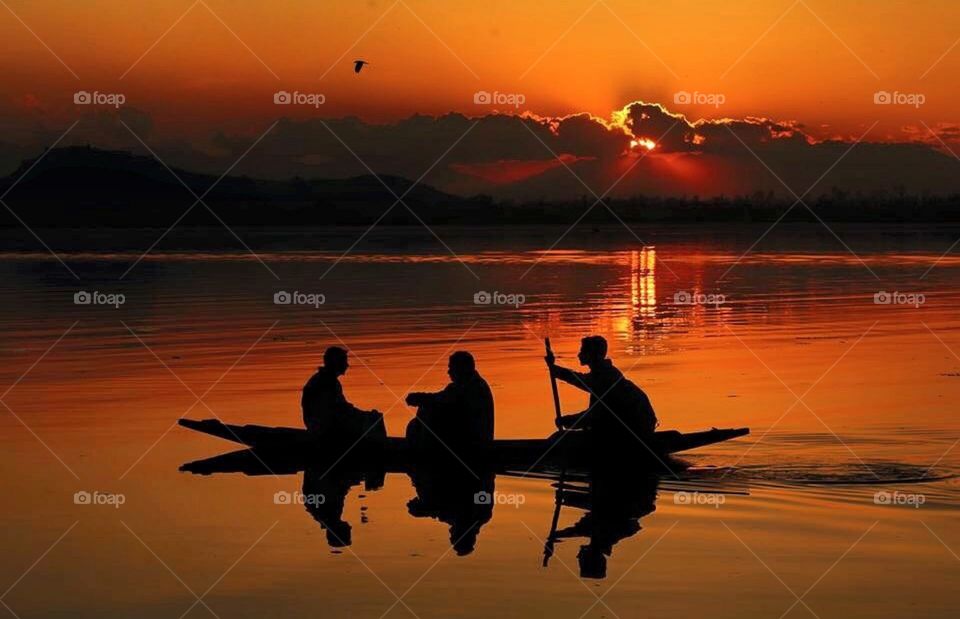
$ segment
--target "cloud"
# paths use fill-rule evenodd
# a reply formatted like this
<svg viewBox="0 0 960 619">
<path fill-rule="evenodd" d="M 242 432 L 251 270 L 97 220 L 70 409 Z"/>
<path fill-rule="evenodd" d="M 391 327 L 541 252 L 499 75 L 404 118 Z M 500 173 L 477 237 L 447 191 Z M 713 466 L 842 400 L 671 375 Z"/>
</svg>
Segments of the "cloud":
<svg viewBox="0 0 960 619">
<path fill-rule="evenodd" d="M 250 155 L 242 168 L 252 175 L 257 171 L 273 176 L 342 177 L 375 172 L 417 179 L 447 191 L 464 194 L 481 193 L 521 199 L 563 199 L 609 195 L 622 197 L 638 194 L 713 196 L 772 191 L 784 196 L 801 195 L 816 181 L 810 192 L 813 197 L 836 186 L 851 191 L 903 190 L 936 193 L 960 191 L 957 162 L 929 145 L 815 140 L 800 122 L 753 117 L 693 121 L 656 103 L 638 102 L 628 104 L 605 119 L 583 113 L 559 117 L 493 114 L 473 118 L 454 113 L 438 116 L 416 116 L 390 123 L 370 124 L 356 118 L 285 120 Z M 222 141 L 236 157 L 249 145 L 249 139 Z M 657 143 L 652 151 L 630 145 L 643 139 Z"/>
<path fill-rule="evenodd" d="M 909 125 L 902 127 L 901 131 L 913 141 L 929 144 L 935 147 L 950 151 L 957 152 L 956 144 L 960 141 L 960 124 L 954 123 L 940 122 L 929 125 Z M 953 142 L 953 146 L 949 145 Z"/>
<path fill-rule="evenodd" d="M 99 111 L 85 115 L 64 144 L 87 143 L 103 147 L 146 153 L 119 121 L 126 123 L 169 165 L 218 176 L 235 164 L 230 173 L 270 179 L 303 178 L 342 178 L 370 174 L 401 176 L 463 195 L 486 193 L 500 197 L 524 199 L 572 199 L 608 195 L 621 197 L 639 194 L 677 196 L 743 195 L 771 191 L 787 197 L 808 192 L 814 197 L 835 187 L 862 192 L 901 190 L 919 193 L 960 192 L 960 165 L 931 133 L 905 129 L 905 141 L 898 143 L 844 140 L 816 140 L 800 122 L 754 117 L 692 120 L 657 103 L 634 101 L 604 118 L 583 114 L 555 117 L 495 113 L 473 118 L 456 112 L 437 116 L 417 115 L 386 123 L 370 123 L 355 117 L 291 119 L 282 117 L 254 148 L 250 147 L 267 125 L 240 136 L 221 131 L 202 141 L 164 141 L 147 115 L 132 108 Z M 947 143 L 960 136 L 958 125 L 941 124 L 933 129 Z M 4 164 L 22 149 L 0 149 Z M 50 144 L 56 132 L 34 132 Z M 639 144 L 646 141 L 656 143 L 652 151 Z"/>
</svg>

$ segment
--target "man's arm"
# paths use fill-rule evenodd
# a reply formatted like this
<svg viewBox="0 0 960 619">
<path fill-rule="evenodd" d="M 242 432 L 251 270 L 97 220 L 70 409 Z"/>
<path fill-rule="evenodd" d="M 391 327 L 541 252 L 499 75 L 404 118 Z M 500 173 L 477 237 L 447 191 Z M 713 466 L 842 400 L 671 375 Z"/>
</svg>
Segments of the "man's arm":
<svg viewBox="0 0 960 619">
<path fill-rule="evenodd" d="M 454 386 L 452 383 L 439 392 L 413 392 L 408 394 L 405 401 L 408 405 L 418 407 L 428 405 L 444 405 L 449 403 L 455 399 Z"/>
<path fill-rule="evenodd" d="M 552 375 L 557 379 L 565 382 L 583 391 L 590 392 L 587 381 L 587 375 L 570 369 L 555 365 L 550 366 Z"/>
<path fill-rule="evenodd" d="M 328 406 L 330 410 L 340 414 L 350 415 L 360 413 L 365 414 L 378 411 L 368 411 L 358 408 L 347 400 L 343 392 L 342 385 L 337 381 L 335 387 L 331 391 L 324 390 L 322 394 L 324 400 L 323 405 Z"/>
<path fill-rule="evenodd" d="M 337 410 L 342 413 L 351 414 L 361 413 L 365 414 L 377 411 L 368 411 L 357 407 L 348 401 L 347 401 L 345 397 L 341 396 L 341 401 Z"/>
<path fill-rule="evenodd" d="M 589 425 L 589 417 L 590 409 L 584 411 L 567 415 L 564 415 L 557 419 L 557 426 L 561 429 L 586 429 Z"/>
<path fill-rule="evenodd" d="M 340 413 L 353 407 L 346 400 L 342 392 L 334 387 L 328 385 L 326 388 L 322 387 L 315 388 L 309 398 L 314 409 L 320 412 L 327 411 L 330 413 Z"/>
</svg>

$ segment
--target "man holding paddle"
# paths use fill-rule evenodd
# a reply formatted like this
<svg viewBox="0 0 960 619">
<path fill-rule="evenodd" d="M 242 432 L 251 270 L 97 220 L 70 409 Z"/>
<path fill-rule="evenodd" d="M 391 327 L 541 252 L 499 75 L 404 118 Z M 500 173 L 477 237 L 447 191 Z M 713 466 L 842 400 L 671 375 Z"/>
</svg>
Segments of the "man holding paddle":
<svg viewBox="0 0 960 619">
<path fill-rule="evenodd" d="M 644 441 L 653 434 L 658 424 L 654 410 L 645 392 L 626 377 L 607 357 L 607 342 L 602 336 L 594 335 L 582 339 L 578 359 L 581 364 L 589 368 L 589 372 L 583 373 L 555 365 L 554 355 L 549 349 L 545 358 L 553 378 L 561 380 L 590 394 L 589 406 L 583 412 L 567 415 L 558 415 L 557 423 L 558 429 L 588 429 L 593 436 L 595 445 L 606 447 L 621 444 L 636 439 Z"/>
</svg>

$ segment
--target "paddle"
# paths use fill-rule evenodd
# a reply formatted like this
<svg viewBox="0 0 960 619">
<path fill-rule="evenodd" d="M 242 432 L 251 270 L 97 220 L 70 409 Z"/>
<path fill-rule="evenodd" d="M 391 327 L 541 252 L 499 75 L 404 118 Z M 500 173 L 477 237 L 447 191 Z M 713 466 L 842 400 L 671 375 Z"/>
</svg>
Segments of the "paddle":
<svg viewBox="0 0 960 619">
<path fill-rule="evenodd" d="M 556 535 L 563 498 L 565 473 L 565 469 L 562 469 L 556 490 L 555 499 L 555 508 L 552 519 L 551 528 L 545 543 L 542 566 L 547 568 L 549 560 L 554 553 L 554 548 L 556 539 Z"/>
<path fill-rule="evenodd" d="M 546 356 L 550 360 L 547 362 L 550 373 L 550 378 L 554 405 L 555 409 L 556 418 L 559 422 L 561 415 L 561 409 L 557 381 L 552 371 L 553 362 L 554 356 L 551 348 L 549 336 L 544 339 Z"/>
<path fill-rule="evenodd" d="M 550 558 L 554 553 L 555 538 L 562 502 L 565 468 L 563 468 L 558 482 L 556 494 L 555 507 L 550 532 L 545 543 L 543 561 L 543 567 L 547 567 Z M 549 338 L 545 338 L 544 342 L 548 368 L 550 371 L 551 386 L 556 418 L 559 428 L 559 421 L 561 417 L 561 409 L 557 382 L 552 370 L 554 356 L 550 344 Z"/>
</svg>

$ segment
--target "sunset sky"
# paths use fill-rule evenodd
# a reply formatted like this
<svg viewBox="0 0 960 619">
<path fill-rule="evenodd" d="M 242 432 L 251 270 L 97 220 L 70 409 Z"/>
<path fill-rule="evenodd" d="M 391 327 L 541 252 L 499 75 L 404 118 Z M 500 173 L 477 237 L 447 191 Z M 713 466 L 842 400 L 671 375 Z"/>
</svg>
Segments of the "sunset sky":
<svg viewBox="0 0 960 619">
<path fill-rule="evenodd" d="M 604 120 L 634 100 L 660 104 L 689 120 L 756 117 L 799 123 L 810 140 L 857 140 L 869 130 L 864 142 L 925 142 L 947 155 L 945 146 L 959 141 L 960 111 L 954 77 L 960 68 L 960 4 L 946 0 L 829 2 L 822 0 L 710 0 L 643 3 L 619 0 L 504 1 L 371 0 L 364 2 L 177 0 L 97 0 L 81 2 L 2 0 L 0 34 L 4 38 L 2 108 L 7 143 L 50 142 L 78 117 L 111 111 L 74 106 L 73 92 L 124 93 L 124 110 L 140 113 L 156 143 L 185 140 L 210 155 L 213 135 L 257 137 L 278 117 L 302 120 L 355 116 L 367 123 L 395 122 L 416 114 L 440 115 L 455 111 L 472 118 L 498 110 L 550 118 L 585 112 Z M 323 106 L 274 106 L 273 93 L 280 90 L 324 94 Z M 520 107 L 475 105 L 475 91 L 522 94 L 524 101 Z M 877 91 L 923 96 L 922 105 L 873 103 Z M 721 104 L 676 102 L 678 91 L 721 96 Z M 355 57 L 371 62 L 359 77 L 351 71 Z M 80 126 L 69 141 L 98 141 Z"/>
</svg>

